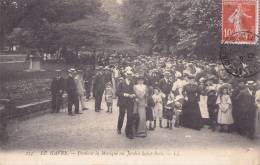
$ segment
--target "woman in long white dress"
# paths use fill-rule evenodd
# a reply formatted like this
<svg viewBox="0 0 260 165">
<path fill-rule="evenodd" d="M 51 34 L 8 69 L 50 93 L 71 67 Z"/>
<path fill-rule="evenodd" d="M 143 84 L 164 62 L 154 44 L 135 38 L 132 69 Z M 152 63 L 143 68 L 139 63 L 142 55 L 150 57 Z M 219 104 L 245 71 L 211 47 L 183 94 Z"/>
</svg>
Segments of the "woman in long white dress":
<svg viewBox="0 0 260 165">
<path fill-rule="evenodd" d="M 146 110 L 147 98 L 147 94 L 148 90 L 146 85 L 144 83 L 144 77 L 140 76 L 138 76 L 137 79 L 137 83 L 134 87 L 135 94 L 136 96 L 136 107 L 137 113 L 139 117 L 139 122 L 137 130 L 137 137 L 145 137 L 147 136 L 146 119 Z"/>
<path fill-rule="evenodd" d="M 205 86 L 206 79 L 203 77 L 199 79 L 199 85 L 200 95 L 199 104 L 201 115 L 203 119 L 209 119 L 209 116 L 207 104 L 208 96 L 207 97 L 206 84 Z"/>
</svg>

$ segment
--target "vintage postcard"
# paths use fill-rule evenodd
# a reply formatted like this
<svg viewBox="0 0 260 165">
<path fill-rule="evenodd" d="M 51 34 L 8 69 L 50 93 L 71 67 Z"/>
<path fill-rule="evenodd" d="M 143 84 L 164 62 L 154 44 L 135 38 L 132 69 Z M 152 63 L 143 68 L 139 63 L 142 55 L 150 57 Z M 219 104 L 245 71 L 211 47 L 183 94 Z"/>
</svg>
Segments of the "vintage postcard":
<svg viewBox="0 0 260 165">
<path fill-rule="evenodd" d="M 0 165 L 161 165 L 260 165 L 260 79 L 259 0 L 0 0 Z"/>
</svg>

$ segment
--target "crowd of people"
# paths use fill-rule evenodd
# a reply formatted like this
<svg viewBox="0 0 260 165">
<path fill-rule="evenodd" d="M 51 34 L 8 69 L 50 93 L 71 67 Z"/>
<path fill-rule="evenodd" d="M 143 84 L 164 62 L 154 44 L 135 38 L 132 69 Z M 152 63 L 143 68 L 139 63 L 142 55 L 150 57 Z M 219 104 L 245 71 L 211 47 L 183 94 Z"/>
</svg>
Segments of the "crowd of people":
<svg viewBox="0 0 260 165">
<path fill-rule="evenodd" d="M 147 56 L 141 55 L 134 58 L 124 56 L 119 62 L 105 66 L 100 66 L 96 67 L 94 77 L 89 77 L 87 81 L 92 83 L 91 90 L 85 91 L 84 86 L 83 71 L 74 69 L 69 69 L 69 75 L 66 82 L 66 87 L 60 85 L 59 81 L 64 81 L 60 75 L 52 82 L 53 112 L 58 112 L 60 108 L 60 99 L 64 92 L 67 91 L 68 97 L 68 114 L 73 115 L 71 106 L 75 105 L 75 114 L 80 114 L 79 106 L 83 111 L 91 107 L 86 107 L 86 99 L 84 95 L 90 96 L 90 92 L 95 100 L 95 111 L 98 112 L 102 111 L 101 104 L 103 95 L 107 104 L 107 113 L 113 113 L 113 102 L 116 97 L 119 111 L 117 129 L 117 133 L 121 134 L 125 116 L 126 113 L 126 119 L 125 134 L 127 138 L 132 139 L 136 137 L 146 137 L 148 131 L 154 131 L 157 127 L 169 129 L 183 127 L 199 130 L 205 125 L 209 125 L 210 130 L 230 133 L 235 132 L 252 139 L 260 137 L 260 80 L 256 77 L 250 79 L 238 78 L 230 76 L 222 66 L 214 62 L 210 62 L 199 60 L 190 60 L 182 58 L 155 56 Z"/>
</svg>

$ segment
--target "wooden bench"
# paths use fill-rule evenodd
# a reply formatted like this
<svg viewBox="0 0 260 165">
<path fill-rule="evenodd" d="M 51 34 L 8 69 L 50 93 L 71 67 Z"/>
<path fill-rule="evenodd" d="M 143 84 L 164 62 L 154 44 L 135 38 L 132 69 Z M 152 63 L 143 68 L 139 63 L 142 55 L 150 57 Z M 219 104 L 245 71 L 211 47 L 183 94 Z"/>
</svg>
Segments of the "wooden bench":
<svg viewBox="0 0 260 165">
<path fill-rule="evenodd" d="M 51 100 L 48 99 L 46 100 L 35 102 L 32 103 L 19 106 L 16 106 L 15 110 L 14 111 L 11 115 L 11 116 L 9 117 L 14 118 L 22 116 L 33 113 L 46 110 L 50 109 L 51 105 Z"/>
<path fill-rule="evenodd" d="M 45 100 L 39 101 L 23 105 L 15 106 L 13 107 L 15 108 L 8 109 L 5 117 L 9 119 L 22 117 L 23 116 L 39 112 L 49 110 L 51 109 L 51 99 L 47 99 Z M 63 97 L 62 105 L 63 103 L 62 107 L 65 107 L 67 105 L 67 101 L 66 100 L 67 96 L 65 94 Z M 5 108 L 4 106 L 0 106 L 0 108 L 4 110 Z"/>
</svg>

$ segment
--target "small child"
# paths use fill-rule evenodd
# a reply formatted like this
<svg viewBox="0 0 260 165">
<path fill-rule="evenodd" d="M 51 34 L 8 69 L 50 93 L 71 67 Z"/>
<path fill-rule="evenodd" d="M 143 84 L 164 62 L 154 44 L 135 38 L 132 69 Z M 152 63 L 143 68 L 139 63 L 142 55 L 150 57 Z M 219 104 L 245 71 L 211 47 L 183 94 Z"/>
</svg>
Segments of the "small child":
<svg viewBox="0 0 260 165">
<path fill-rule="evenodd" d="M 173 92 L 172 90 L 168 96 L 168 100 L 167 103 L 165 107 L 166 112 L 165 113 L 165 117 L 167 121 L 167 126 L 166 128 L 172 129 L 172 123 L 174 112 L 174 103 L 175 97 Z"/>
<path fill-rule="evenodd" d="M 174 112 L 176 117 L 175 120 L 174 127 L 178 128 L 180 124 L 180 117 L 182 113 L 182 106 L 184 102 L 184 97 L 181 95 L 177 95 L 179 96 L 176 96 L 174 103 Z"/>
<path fill-rule="evenodd" d="M 233 119 L 232 112 L 232 104 L 231 99 L 228 93 L 228 90 L 229 88 L 227 84 L 224 84 L 224 85 L 220 87 L 219 92 L 219 96 L 218 96 L 216 104 L 219 106 L 218 117 L 218 123 L 220 126 L 220 132 L 229 132 L 230 130 L 230 125 L 232 125 L 234 121 Z"/>
<path fill-rule="evenodd" d="M 152 97 L 155 104 L 154 109 L 154 130 L 156 127 L 156 121 L 158 118 L 160 123 L 159 124 L 160 128 L 162 128 L 163 110 L 163 98 L 167 97 L 165 96 L 166 95 L 162 93 L 159 88 L 155 87 L 157 88 L 154 88 L 154 93 Z"/>
<path fill-rule="evenodd" d="M 154 113 L 154 109 L 155 103 L 152 97 L 153 95 L 153 88 L 151 88 L 153 87 L 149 88 L 147 97 L 147 101 L 146 114 L 147 120 L 149 123 L 149 130 L 154 130 L 155 126 L 156 122 L 155 124 Z M 154 127 L 152 127 L 152 123 L 154 122 Z"/>
<path fill-rule="evenodd" d="M 112 83 L 110 82 L 109 81 L 106 85 L 105 92 L 105 100 L 107 104 L 107 109 L 108 107 L 107 113 L 112 113 L 113 98 L 114 95 Z"/>
</svg>

